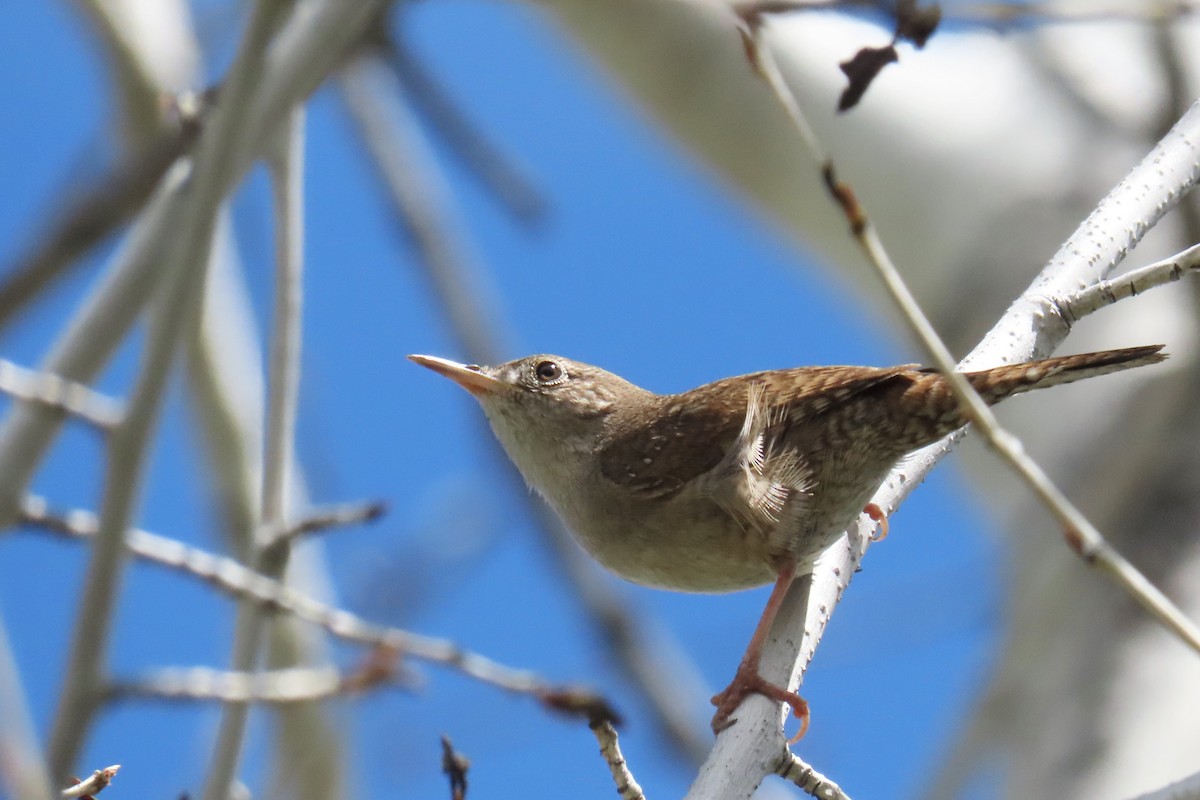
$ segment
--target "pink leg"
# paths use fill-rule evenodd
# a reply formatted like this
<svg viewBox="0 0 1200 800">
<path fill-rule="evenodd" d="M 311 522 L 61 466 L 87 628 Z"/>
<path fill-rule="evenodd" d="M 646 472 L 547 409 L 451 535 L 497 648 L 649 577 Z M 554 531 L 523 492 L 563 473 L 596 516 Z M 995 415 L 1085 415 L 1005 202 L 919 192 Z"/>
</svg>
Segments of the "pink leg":
<svg viewBox="0 0 1200 800">
<path fill-rule="evenodd" d="M 714 733 L 718 733 L 737 721 L 731 715 L 749 694 L 760 694 L 787 704 L 800 722 L 800 730 L 789 742 L 798 741 L 806 732 L 809 722 L 808 704 L 797 694 L 765 680 L 759 673 L 762 650 L 773 622 L 795 576 L 795 565 L 791 564 L 780 571 L 758 624 L 730 685 L 713 697 L 711 701 L 717 708 L 711 723 Z"/>
<path fill-rule="evenodd" d="M 886 538 L 889 532 L 889 525 L 887 517 L 884 511 L 876 503 L 868 503 L 863 510 L 866 515 L 879 525 L 879 530 L 877 535 L 872 536 L 873 541 L 881 541 Z"/>
</svg>

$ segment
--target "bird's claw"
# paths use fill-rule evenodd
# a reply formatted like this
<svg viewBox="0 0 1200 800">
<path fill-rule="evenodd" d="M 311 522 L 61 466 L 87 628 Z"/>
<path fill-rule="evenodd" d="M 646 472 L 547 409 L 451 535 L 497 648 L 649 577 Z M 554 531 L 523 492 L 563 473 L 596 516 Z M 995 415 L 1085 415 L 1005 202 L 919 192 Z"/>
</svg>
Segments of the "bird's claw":
<svg viewBox="0 0 1200 800">
<path fill-rule="evenodd" d="M 796 693 L 768 681 L 759 674 L 755 668 L 745 668 L 740 666 L 731 683 L 723 690 L 710 700 L 717 707 L 711 723 L 714 734 L 718 734 L 738 721 L 732 715 L 749 694 L 759 694 L 787 705 L 800 723 L 800 729 L 787 743 L 794 744 L 804 736 L 809 726 L 810 716 L 809 706 L 805 700 Z"/>
<path fill-rule="evenodd" d="M 878 524 L 878 531 L 873 533 L 871 537 L 872 541 L 879 542 L 887 537 L 889 530 L 887 515 L 880 506 L 874 503 L 869 503 L 863 508 L 863 513 L 867 515 L 871 520 Z"/>
</svg>

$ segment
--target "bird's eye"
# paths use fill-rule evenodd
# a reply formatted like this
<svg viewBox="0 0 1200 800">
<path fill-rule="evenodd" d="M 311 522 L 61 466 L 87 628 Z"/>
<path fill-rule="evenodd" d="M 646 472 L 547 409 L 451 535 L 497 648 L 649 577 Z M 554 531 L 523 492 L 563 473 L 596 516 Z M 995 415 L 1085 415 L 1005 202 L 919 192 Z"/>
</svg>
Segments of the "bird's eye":
<svg viewBox="0 0 1200 800">
<path fill-rule="evenodd" d="M 559 381 L 564 377 L 565 373 L 562 367 L 556 362 L 547 360 L 539 362 L 535 367 L 535 375 L 540 382 L 549 384 Z"/>
</svg>

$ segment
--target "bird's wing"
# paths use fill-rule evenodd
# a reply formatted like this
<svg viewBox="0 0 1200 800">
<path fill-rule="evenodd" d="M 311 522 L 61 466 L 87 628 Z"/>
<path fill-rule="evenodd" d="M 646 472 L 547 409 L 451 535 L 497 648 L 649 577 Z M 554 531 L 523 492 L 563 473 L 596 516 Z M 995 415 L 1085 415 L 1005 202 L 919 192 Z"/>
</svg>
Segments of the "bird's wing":
<svg viewBox="0 0 1200 800">
<path fill-rule="evenodd" d="M 601 443 L 597 453 L 603 477 L 645 498 L 668 497 L 678 492 L 689 482 L 719 466 L 738 439 L 750 407 L 750 385 L 761 385 L 760 396 L 780 429 L 771 432 L 774 437 L 784 434 L 787 428 L 825 414 L 861 394 L 912 372 L 912 365 L 889 368 L 851 367 L 808 367 L 762 373 L 719 381 L 682 394 L 662 397 L 653 422 L 644 425 L 644 418 L 614 430 Z"/>
</svg>

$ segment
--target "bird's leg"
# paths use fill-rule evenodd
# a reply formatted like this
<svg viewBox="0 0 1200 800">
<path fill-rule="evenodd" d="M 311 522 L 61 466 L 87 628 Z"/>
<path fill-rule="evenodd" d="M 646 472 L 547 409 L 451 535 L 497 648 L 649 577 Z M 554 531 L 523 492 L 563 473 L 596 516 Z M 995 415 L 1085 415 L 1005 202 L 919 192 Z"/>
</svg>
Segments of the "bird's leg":
<svg viewBox="0 0 1200 800">
<path fill-rule="evenodd" d="M 887 516 L 880 506 L 872 502 L 867 504 L 864 508 L 862 512 L 879 525 L 878 533 L 872 535 L 871 539 L 876 542 L 881 541 L 886 538 L 889 532 L 889 526 Z"/>
<path fill-rule="evenodd" d="M 712 730 L 717 734 L 737 721 L 731 715 L 749 694 L 759 694 L 787 704 L 800 722 L 800 730 L 790 742 L 798 741 L 807 730 L 809 721 L 809 706 L 798 694 L 764 679 L 759 672 L 762 651 L 774 620 L 795 576 L 796 567 L 793 562 L 781 569 L 753 635 L 731 683 L 710 700 L 717 708 L 712 721 Z"/>
</svg>

